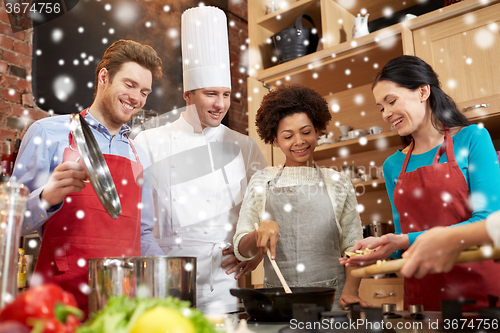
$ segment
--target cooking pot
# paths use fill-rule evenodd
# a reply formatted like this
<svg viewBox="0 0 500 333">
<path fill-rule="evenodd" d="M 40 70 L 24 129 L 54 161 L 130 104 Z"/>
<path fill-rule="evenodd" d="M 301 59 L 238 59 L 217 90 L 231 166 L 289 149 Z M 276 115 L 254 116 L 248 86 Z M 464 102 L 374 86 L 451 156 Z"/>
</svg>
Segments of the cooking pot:
<svg viewBox="0 0 500 333">
<path fill-rule="evenodd" d="M 229 289 L 232 295 L 242 299 L 244 307 L 247 313 L 253 320 L 260 321 L 282 322 L 289 321 L 292 317 L 293 304 L 312 304 L 318 306 L 324 307 L 325 311 L 330 311 L 333 305 L 335 293 L 335 288 L 317 287 L 291 287 L 292 293 L 285 293 L 283 288 L 244 289 Z"/>
<path fill-rule="evenodd" d="M 168 296 L 173 296 L 183 300 L 190 301 L 192 306 L 196 307 L 196 257 L 117 257 L 115 258 L 98 258 L 89 260 L 89 313 L 97 312 L 105 306 L 109 298 L 121 295 L 159 298 L 164 298 Z"/>
</svg>

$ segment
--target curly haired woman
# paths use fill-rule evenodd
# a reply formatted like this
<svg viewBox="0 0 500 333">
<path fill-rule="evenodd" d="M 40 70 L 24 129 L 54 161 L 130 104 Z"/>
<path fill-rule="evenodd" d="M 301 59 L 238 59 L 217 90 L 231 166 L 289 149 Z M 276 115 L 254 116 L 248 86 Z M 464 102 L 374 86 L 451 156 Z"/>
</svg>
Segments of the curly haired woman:
<svg viewBox="0 0 500 333">
<path fill-rule="evenodd" d="M 357 241 L 362 238 L 362 231 L 354 189 L 348 178 L 331 169 L 320 169 L 314 161 L 313 155 L 319 133 L 325 129 L 331 118 L 327 103 L 324 98 L 312 89 L 299 85 L 279 87 L 265 96 L 257 113 L 256 120 L 258 134 L 267 144 L 273 144 L 281 149 L 286 157 L 285 165 L 281 167 L 268 167 L 255 173 L 251 180 L 244 198 L 234 239 L 235 255 L 242 261 L 251 259 L 259 252 L 266 253 L 269 240 L 271 256 L 278 264 L 288 284 L 292 287 L 331 287 L 336 289 L 335 301 L 342 307 L 349 303 L 360 302 L 365 306 L 370 306 L 358 297 L 359 279 L 353 278 L 349 273 L 350 268 L 345 269 L 338 261 L 339 257 Z M 282 286 L 266 256 L 264 267 L 265 271 L 264 287 L 269 288 Z M 257 231 L 254 226 L 256 222 L 259 226 Z"/>
</svg>

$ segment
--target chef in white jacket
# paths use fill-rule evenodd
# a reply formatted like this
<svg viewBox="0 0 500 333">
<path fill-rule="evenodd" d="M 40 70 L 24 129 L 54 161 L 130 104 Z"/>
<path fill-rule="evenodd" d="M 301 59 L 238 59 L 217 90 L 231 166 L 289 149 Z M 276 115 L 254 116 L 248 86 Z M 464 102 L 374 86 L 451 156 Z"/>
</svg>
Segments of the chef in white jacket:
<svg viewBox="0 0 500 333">
<path fill-rule="evenodd" d="M 206 6 L 188 9 L 182 14 L 181 23 L 184 96 L 187 106 L 177 121 L 161 127 L 141 132 L 135 139 L 148 153 L 151 160 L 150 170 L 153 188 L 156 194 L 157 218 L 154 234 L 160 246 L 167 256 L 197 256 L 197 307 L 208 313 L 232 311 L 236 309 L 237 298 L 231 295 L 229 289 L 238 287 L 234 276 L 225 271 L 231 266 L 239 272 L 238 276 L 255 268 L 261 258 L 249 264 L 239 262 L 234 255 L 231 244 L 242 200 L 247 184 L 254 172 L 265 167 L 267 163 L 254 140 L 228 128 L 220 123 L 230 107 L 231 82 L 226 14 L 218 8 Z"/>
</svg>

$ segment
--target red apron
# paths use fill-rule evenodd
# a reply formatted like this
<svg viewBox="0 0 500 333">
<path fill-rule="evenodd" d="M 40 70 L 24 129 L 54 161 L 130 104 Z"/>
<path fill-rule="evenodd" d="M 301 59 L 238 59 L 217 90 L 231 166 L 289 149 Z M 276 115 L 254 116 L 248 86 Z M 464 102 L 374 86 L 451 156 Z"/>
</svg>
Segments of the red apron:
<svg viewBox="0 0 500 333">
<path fill-rule="evenodd" d="M 41 275 L 44 282 L 55 282 L 75 296 L 79 306 L 87 316 L 88 310 L 88 258 L 141 256 L 141 212 L 138 206 L 142 197 L 142 190 L 135 182 L 133 168 L 137 174 L 141 174 L 142 168 L 136 151 L 131 141 L 130 144 L 136 157 L 136 162 L 120 156 L 103 154 L 108 166 L 121 202 L 122 214 L 116 219 L 111 218 L 100 201 L 91 185 L 87 184 L 81 192 L 72 193 L 65 198 L 62 208 L 51 217 L 44 225 L 42 242 L 38 259 L 34 272 Z M 66 148 L 63 157 L 63 161 L 76 161 L 79 156 L 70 132 L 70 147 Z M 86 109 L 81 113 L 85 117 Z"/>
<path fill-rule="evenodd" d="M 453 140 L 448 134 L 448 129 L 445 129 L 445 139 L 434 158 L 433 165 L 420 167 L 413 172 L 405 172 L 414 146 L 412 141 L 406 157 L 393 194 L 394 205 L 399 213 L 402 233 L 407 233 L 423 231 L 436 226 L 448 226 L 468 220 L 473 214 L 468 205 L 469 188 L 455 158 L 453 146 Z M 441 274 L 429 274 L 422 279 L 410 278 L 404 280 L 404 306 L 423 304 L 425 310 L 436 311 L 441 310 L 440 301 L 448 299 L 472 299 L 478 302 L 473 306 L 464 306 L 464 311 L 473 311 L 479 308 L 488 306 L 487 298 L 488 294 L 500 295 L 500 265 L 490 261 L 483 262 L 457 265 L 449 272 Z M 439 164 L 439 160 L 445 150 L 448 162 Z"/>
</svg>

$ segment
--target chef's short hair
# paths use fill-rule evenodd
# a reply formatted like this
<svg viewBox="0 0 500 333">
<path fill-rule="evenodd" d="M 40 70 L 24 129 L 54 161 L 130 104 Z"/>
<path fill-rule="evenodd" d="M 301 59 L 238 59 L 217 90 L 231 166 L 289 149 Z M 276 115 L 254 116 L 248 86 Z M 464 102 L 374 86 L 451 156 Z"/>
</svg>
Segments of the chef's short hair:
<svg viewBox="0 0 500 333">
<path fill-rule="evenodd" d="M 326 130 L 327 125 L 332 118 L 329 110 L 327 101 L 317 92 L 312 89 L 299 84 L 292 85 L 281 85 L 276 89 L 267 94 L 263 99 L 256 115 L 256 121 L 257 131 L 261 139 L 266 143 L 271 144 L 277 136 L 277 132 L 280 121 L 286 117 L 298 113 L 305 113 L 313 124 L 314 128 L 320 132 Z"/>
<path fill-rule="evenodd" d="M 131 40 L 125 40 L 121 39 L 113 43 L 105 52 L 101 61 L 96 68 L 95 73 L 95 94 L 97 93 L 98 85 L 98 74 L 102 68 L 106 68 L 109 74 L 110 83 L 113 80 L 114 76 L 120 69 L 123 64 L 129 62 L 134 62 L 145 68 L 151 72 L 154 80 L 162 76 L 162 62 L 153 48 L 147 45 L 144 45 Z"/>
</svg>

